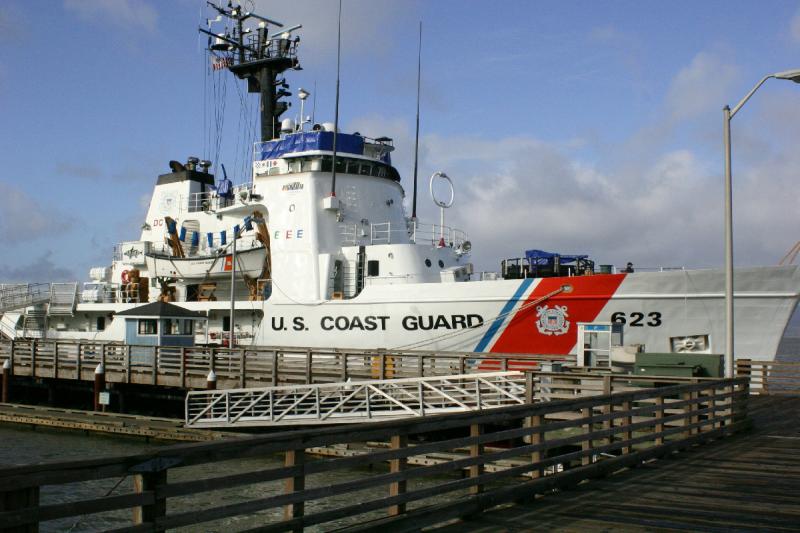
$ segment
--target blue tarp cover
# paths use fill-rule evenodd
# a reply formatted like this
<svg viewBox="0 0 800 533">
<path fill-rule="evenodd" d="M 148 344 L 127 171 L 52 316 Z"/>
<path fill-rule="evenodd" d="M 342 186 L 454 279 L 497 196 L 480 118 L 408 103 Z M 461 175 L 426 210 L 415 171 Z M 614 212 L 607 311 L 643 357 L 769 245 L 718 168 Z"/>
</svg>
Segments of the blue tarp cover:
<svg viewBox="0 0 800 533">
<path fill-rule="evenodd" d="M 323 151 L 333 151 L 333 132 L 319 131 L 317 132 L 305 132 L 290 134 L 281 139 L 259 143 L 256 147 L 256 157 L 260 160 L 266 160 L 279 158 L 288 153 L 293 153 L 318 150 Z M 337 152 L 363 155 L 364 149 L 364 139 L 359 135 L 339 133 L 337 139 Z"/>
<path fill-rule="evenodd" d="M 541 250 L 527 250 L 525 253 L 530 264 L 544 265 L 552 263 L 554 257 L 559 256 L 561 264 L 566 264 L 574 262 L 578 260 L 585 259 L 589 257 L 588 255 L 568 255 L 549 252 Z"/>
</svg>

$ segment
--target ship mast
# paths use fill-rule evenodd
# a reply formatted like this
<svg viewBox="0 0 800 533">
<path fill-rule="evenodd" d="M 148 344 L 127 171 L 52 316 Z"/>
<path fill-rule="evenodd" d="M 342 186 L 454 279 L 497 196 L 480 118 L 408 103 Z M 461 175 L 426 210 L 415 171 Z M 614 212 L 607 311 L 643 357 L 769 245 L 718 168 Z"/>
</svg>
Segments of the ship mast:
<svg viewBox="0 0 800 533">
<path fill-rule="evenodd" d="M 280 130 L 280 117 L 292 103 L 280 100 L 290 94 L 287 83 L 278 77 L 287 69 L 301 70 L 296 54 L 300 37 L 291 38 L 291 33 L 301 27 L 301 25 L 283 29 L 270 35 L 268 29 L 269 25 L 283 28 L 283 24 L 259 15 L 242 10 L 241 5 L 235 5 L 229 1 L 226 8 L 209 1 L 208 5 L 219 14 L 217 18 L 208 21 L 209 25 L 225 17 L 229 22 L 224 33 L 216 33 L 200 27 L 199 31 L 210 36 L 209 49 L 218 61 L 217 65 L 227 68 L 239 78 L 247 80 L 248 92 L 260 94 L 261 141 L 268 141 L 278 137 Z M 245 22 L 251 19 L 257 22 L 258 26 L 255 31 L 245 27 Z"/>
</svg>

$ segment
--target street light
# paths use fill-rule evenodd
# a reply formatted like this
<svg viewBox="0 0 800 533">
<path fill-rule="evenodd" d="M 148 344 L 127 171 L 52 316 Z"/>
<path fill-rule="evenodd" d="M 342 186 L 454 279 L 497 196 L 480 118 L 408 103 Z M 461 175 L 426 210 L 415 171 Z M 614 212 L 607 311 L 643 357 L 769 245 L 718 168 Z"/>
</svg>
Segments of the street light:
<svg viewBox="0 0 800 533">
<path fill-rule="evenodd" d="M 768 79 L 773 78 L 793 81 L 800 84 L 800 69 L 794 69 L 768 75 L 761 79 L 749 93 L 732 109 L 727 105 L 723 108 L 724 124 L 725 172 L 725 292 L 726 314 L 726 339 L 725 368 L 727 377 L 734 377 L 734 332 L 733 283 L 733 248 L 732 225 L 732 191 L 730 122 L 733 117 L 752 96 Z"/>
</svg>

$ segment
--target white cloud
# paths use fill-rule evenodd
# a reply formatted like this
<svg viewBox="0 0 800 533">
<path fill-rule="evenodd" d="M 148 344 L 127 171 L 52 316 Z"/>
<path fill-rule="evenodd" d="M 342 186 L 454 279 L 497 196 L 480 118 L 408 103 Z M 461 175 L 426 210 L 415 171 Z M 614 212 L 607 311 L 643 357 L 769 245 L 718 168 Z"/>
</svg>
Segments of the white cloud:
<svg viewBox="0 0 800 533">
<path fill-rule="evenodd" d="M 800 43 L 800 8 L 790 20 L 790 34 L 791 40 L 795 43 Z"/>
<path fill-rule="evenodd" d="M 152 32 L 156 30 L 158 19 L 158 14 L 155 8 L 143 0 L 64 0 L 65 9 L 74 13 L 88 21 L 103 23 L 111 23 L 118 26 L 131 27 Z"/>
<path fill-rule="evenodd" d="M 56 214 L 46 209 L 21 189 L 6 183 L 0 182 L 0 229 L 0 243 L 8 243 L 12 244 L 22 242 L 42 236 L 50 230 L 59 231 L 72 224 L 68 221 L 60 220 Z"/>
<path fill-rule="evenodd" d="M 103 175 L 101 169 L 95 165 L 69 162 L 58 162 L 55 169 L 57 174 L 91 180 L 101 179 Z"/>
<path fill-rule="evenodd" d="M 47 251 L 38 258 L 28 264 L 17 266 L 8 266 L 4 264 L 0 264 L 0 279 L 5 283 L 53 282 L 66 281 L 75 281 L 77 277 L 72 270 L 56 264 L 52 260 L 53 251 Z"/>
<path fill-rule="evenodd" d="M 721 109 L 722 104 L 727 101 L 734 83 L 739 75 L 739 70 L 736 66 L 727 63 L 714 53 L 706 52 L 701 52 L 694 57 L 689 65 L 681 70 L 672 81 L 665 102 L 666 109 L 674 121 L 681 121 L 691 119 L 714 110 Z"/>
<path fill-rule="evenodd" d="M 397 45 L 389 35 L 395 27 L 410 24 L 411 17 L 416 11 L 413 2 L 399 2 L 392 0 L 348 0 L 342 3 L 342 36 L 343 62 L 352 60 L 353 54 L 378 54 L 391 50 Z M 254 12 L 289 26 L 302 23 L 303 27 L 298 33 L 301 37 L 301 57 L 304 64 L 329 64 L 336 59 L 338 1 L 300 0 L 281 3 L 264 0 L 256 0 Z M 277 31 L 276 26 L 270 26 L 270 31 Z"/>
<path fill-rule="evenodd" d="M 427 179 L 434 170 L 445 170 L 455 181 L 456 201 L 446 215 L 448 224 L 467 230 L 474 245 L 473 261 L 479 270 L 497 270 L 500 258 L 521 256 L 525 249 L 538 248 L 564 252 L 590 253 L 598 262 L 621 265 L 630 260 L 638 266 L 719 266 L 722 262 L 723 206 L 720 109 L 738 75 L 738 67 L 724 62 L 712 52 L 701 52 L 675 75 L 653 121 L 616 144 L 603 143 L 603 155 L 590 163 L 577 156 L 583 148 L 580 142 L 551 142 L 525 135 L 502 137 L 423 135 L 421 140 L 419 216 L 422 221 L 438 222 L 438 212 L 428 197 Z M 774 264 L 798 238 L 796 214 L 796 170 L 800 165 L 800 153 L 793 148 L 800 142 L 800 110 L 794 90 L 775 93 L 738 122 L 735 138 L 734 198 L 736 263 L 742 265 Z M 399 150 L 394 159 L 410 197 L 413 150 L 413 122 L 374 115 L 350 122 L 349 126 L 367 135 L 388 135 L 394 137 Z M 754 128 L 749 121 L 763 125 Z"/>
</svg>

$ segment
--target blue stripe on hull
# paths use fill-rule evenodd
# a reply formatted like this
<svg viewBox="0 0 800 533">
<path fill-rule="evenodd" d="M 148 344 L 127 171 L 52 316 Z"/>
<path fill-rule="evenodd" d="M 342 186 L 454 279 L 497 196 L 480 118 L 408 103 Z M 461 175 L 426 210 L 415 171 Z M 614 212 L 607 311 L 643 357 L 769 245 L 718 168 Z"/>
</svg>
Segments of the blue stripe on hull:
<svg viewBox="0 0 800 533">
<path fill-rule="evenodd" d="M 533 281 L 533 278 L 525 278 L 522 282 L 511 298 L 505 304 L 498 317 L 496 317 L 492 324 L 476 346 L 475 351 L 480 352 L 485 351 L 487 347 L 502 326 L 508 314 L 525 293 Z"/>
</svg>

